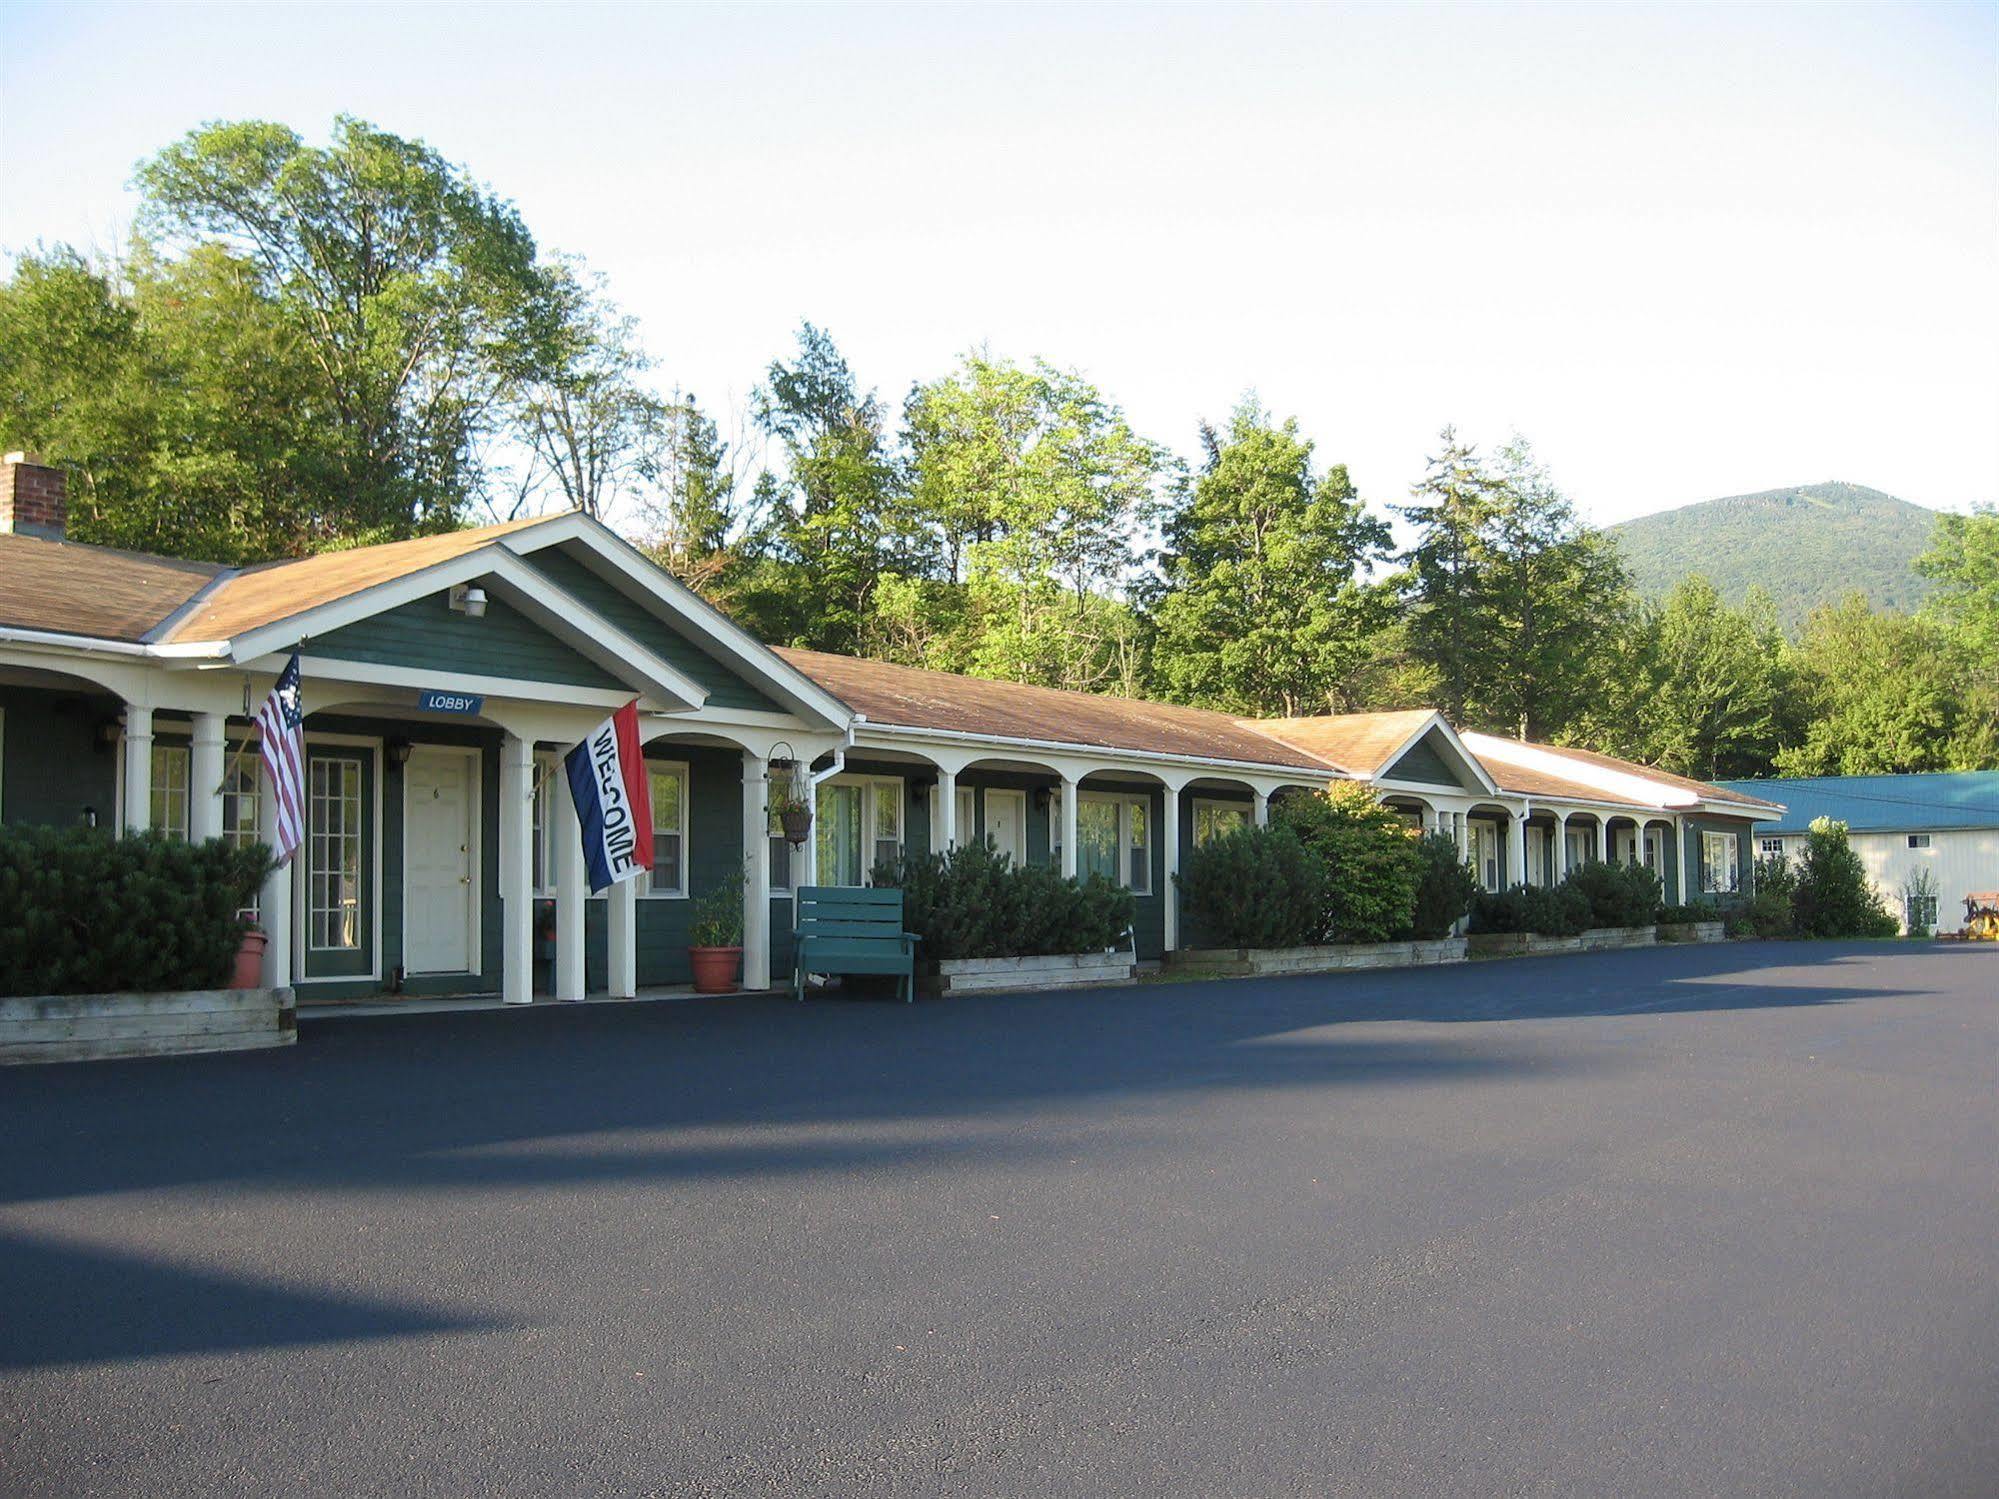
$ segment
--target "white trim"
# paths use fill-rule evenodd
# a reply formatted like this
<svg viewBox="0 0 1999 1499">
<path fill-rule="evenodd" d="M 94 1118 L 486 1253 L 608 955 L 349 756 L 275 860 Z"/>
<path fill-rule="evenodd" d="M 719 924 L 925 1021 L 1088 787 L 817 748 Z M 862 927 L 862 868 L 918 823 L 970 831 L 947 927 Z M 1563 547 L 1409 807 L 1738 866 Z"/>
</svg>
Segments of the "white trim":
<svg viewBox="0 0 1999 1499">
<path fill-rule="evenodd" d="M 416 690 L 444 685 L 476 695 L 539 705 L 553 703 L 614 710 L 632 699 L 632 689 L 591 688 L 526 679 L 497 677 L 439 669 L 404 667 L 300 653 L 301 671 L 307 685 L 332 681 L 368 686 L 386 686 Z M 289 653 L 275 653 L 241 663 L 244 670 L 275 674 L 283 669 Z M 477 721 L 457 715 L 436 715 L 413 720 L 421 724 Z"/>
<path fill-rule="evenodd" d="M 0 625 L 0 641 L 33 646 L 50 646 L 82 652 L 147 657 L 155 654 L 154 649 L 144 643 L 120 641 L 102 637 Z"/>
<path fill-rule="evenodd" d="M 478 747 L 443 744 L 421 743 L 412 745 L 410 760 L 402 766 L 402 847 L 404 866 L 400 883 L 401 898 L 403 967 L 406 976 L 481 975 L 483 963 L 483 753 Z M 470 874 L 466 936 L 468 965 L 462 969 L 414 969 L 409 962 L 409 865 L 410 861 L 409 764 L 424 756 L 463 758 L 470 766 L 467 784 L 468 855 Z"/>
<path fill-rule="evenodd" d="M 1256 773 L 1290 784 L 1289 778 L 1302 774 L 1311 778 L 1308 784 L 1317 786 L 1331 780 L 1349 778 L 1330 765 L 1308 766 L 1286 762 L 1255 762 L 1197 757 L 1074 742 L 1038 739 L 902 725 L 865 720 L 856 735 L 856 748 L 897 748 L 896 740 L 935 741 L 947 744 L 1029 749 L 1092 765 L 1086 774 L 1100 774 L 1119 768 L 1119 761 L 1136 762 L 1136 768 L 1162 763 L 1202 768 L 1222 768 Z M 869 745 L 870 731 L 882 731 L 881 738 Z"/>
<path fill-rule="evenodd" d="M 642 877 L 643 889 L 637 893 L 640 900 L 685 900 L 689 898 L 689 837 L 692 778 L 689 762 L 650 758 L 642 756 L 648 776 L 648 797 L 651 793 L 651 776 L 658 774 L 677 776 L 680 782 L 679 801 L 679 827 L 666 829 L 679 838 L 677 889 L 665 891 L 653 890 L 650 869 Z M 655 839 L 661 830 L 656 807 L 653 813 Z M 655 847 L 655 868 L 658 861 Z"/>
<path fill-rule="evenodd" d="M 1703 829 L 1699 831 L 1699 874 L 1700 894 L 1723 894 L 1738 893 L 1740 888 L 1740 855 L 1739 834 L 1734 831 Z M 1726 865 L 1730 879 L 1725 886 L 1709 886 L 1708 839 L 1722 843 L 1726 849 Z"/>
<path fill-rule="evenodd" d="M 690 589 L 634 549 L 602 523 L 576 512 L 508 536 L 501 543 L 521 557 L 567 541 L 581 541 L 593 554 L 641 592 L 635 602 L 657 601 L 731 659 L 723 664 L 732 663 L 763 679 L 779 698 L 792 698 L 792 707 L 834 729 L 843 729 L 856 717 L 849 707 Z"/>
<path fill-rule="evenodd" d="M 1460 736 L 1440 712 L 1432 710 L 1428 718 L 1379 763 L 1383 771 L 1391 768 L 1432 730 L 1441 730 L 1446 741 L 1466 769 L 1471 771 L 1477 781 L 1477 789 L 1489 795 L 1505 795 L 1468 744 L 1469 735 Z M 1377 775 L 1363 778 L 1380 784 L 1388 783 L 1389 779 Z M 1455 789 L 1457 794 L 1466 794 L 1468 788 L 1461 786 Z M 1394 781 L 1399 786 L 1411 783 Z"/>
</svg>

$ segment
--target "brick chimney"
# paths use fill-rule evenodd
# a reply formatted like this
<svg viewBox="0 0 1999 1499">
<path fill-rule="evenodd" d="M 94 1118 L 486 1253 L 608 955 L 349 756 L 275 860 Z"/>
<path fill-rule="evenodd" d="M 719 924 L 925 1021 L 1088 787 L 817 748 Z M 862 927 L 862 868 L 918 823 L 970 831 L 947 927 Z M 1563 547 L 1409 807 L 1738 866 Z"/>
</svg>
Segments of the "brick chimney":
<svg viewBox="0 0 1999 1499">
<path fill-rule="evenodd" d="M 0 461 L 0 532 L 62 541 L 66 532 L 66 473 L 61 469 L 29 461 L 24 451 L 7 452 Z"/>
</svg>

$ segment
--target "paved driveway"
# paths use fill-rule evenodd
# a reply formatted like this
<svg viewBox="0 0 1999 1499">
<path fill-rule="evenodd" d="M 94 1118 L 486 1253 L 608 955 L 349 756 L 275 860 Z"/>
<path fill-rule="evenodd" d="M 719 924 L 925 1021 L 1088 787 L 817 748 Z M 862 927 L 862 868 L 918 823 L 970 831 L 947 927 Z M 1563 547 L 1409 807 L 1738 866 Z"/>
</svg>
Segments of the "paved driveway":
<svg viewBox="0 0 1999 1499">
<path fill-rule="evenodd" d="M 78 1495 L 764 1493 L 1213 1496 L 1477 1493 L 1992 1494 L 1999 1471 L 1999 949 L 1749 945 L 1495 963 L 1442 970 L 925 1003 L 729 1002 L 310 1023 L 293 1052 L 0 1072 L 0 1492 Z"/>
</svg>

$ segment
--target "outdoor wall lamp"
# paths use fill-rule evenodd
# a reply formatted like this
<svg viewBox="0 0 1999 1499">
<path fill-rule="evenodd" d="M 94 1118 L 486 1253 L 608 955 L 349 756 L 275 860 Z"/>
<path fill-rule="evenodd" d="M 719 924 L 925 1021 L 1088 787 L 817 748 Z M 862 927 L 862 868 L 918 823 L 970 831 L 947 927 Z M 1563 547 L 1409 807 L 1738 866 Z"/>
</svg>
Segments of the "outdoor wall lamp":
<svg viewBox="0 0 1999 1499">
<path fill-rule="evenodd" d="M 483 618 L 486 612 L 488 599 L 485 591 L 479 585 L 461 584 L 453 586 L 449 598 L 449 607 L 474 619 Z"/>
<path fill-rule="evenodd" d="M 98 824 L 98 815 L 96 809 L 92 806 L 86 805 L 81 810 L 80 823 L 87 828 L 95 828 Z"/>
<path fill-rule="evenodd" d="M 100 721 L 96 730 L 96 743 L 101 750 L 115 748 L 122 736 L 122 725 L 118 719 L 106 719 Z"/>
<path fill-rule="evenodd" d="M 411 741 L 405 738 L 395 738 L 387 741 L 385 746 L 389 760 L 398 767 L 406 765 L 411 756 L 413 746 Z"/>
</svg>

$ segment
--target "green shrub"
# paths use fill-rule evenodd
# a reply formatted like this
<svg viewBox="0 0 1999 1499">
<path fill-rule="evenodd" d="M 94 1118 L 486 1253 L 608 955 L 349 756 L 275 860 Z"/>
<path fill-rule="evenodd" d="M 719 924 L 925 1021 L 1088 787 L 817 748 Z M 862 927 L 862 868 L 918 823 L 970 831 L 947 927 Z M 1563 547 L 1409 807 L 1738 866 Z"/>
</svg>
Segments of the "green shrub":
<svg viewBox="0 0 1999 1499">
<path fill-rule="evenodd" d="M 1475 933 L 1527 933 L 1557 937 L 1575 936 L 1589 925 L 1589 908 L 1579 890 L 1565 886 L 1549 888 L 1518 884 L 1502 892 L 1478 892 L 1473 899 L 1470 912 L 1470 930 Z"/>
<path fill-rule="evenodd" d="M 1752 893 L 1746 901 L 1739 899 L 1728 902 L 1721 908 L 1732 934 L 1778 939 L 1796 936 L 1795 913 L 1796 875 L 1788 860 L 1781 853 L 1758 859 L 1754 871 Z"/>
<path fill-rule="evenodd" d="M 1430 941 L 1450 934 L 1457 921 L 1465 916 L 1479 887 L 1473 871 L 1461 855 L 1454 839 L 1449 834 L 1433 832 L 1416 841 L 1418 877 L 1411 922 L 1414 937 Z"/>
<path fill-rule="evenodd" d="M 690 947 L 736 947 L 742 944 L 744 936 L 744 895 L 743 872 L 740 865 L 693 902 L 688 938 Z"/>
<path fill-rule="evenodd" d="M 269 853 L 262 844 L 239 848 L 219 839 L 195 844 L 151 832 L 114 839 L 107 830 L 76 827 L 0 826 L 0 994 L 63 994 L 215 988 L 226 981 L 248 922 L 237 913 L 253 902 L 269 868 Z"/>
<path fill-rule="evenodd" d="M 1572 868 L 1563 883 L 1578 892 L 1589 909 L 1589 927 L 1635 927 L 1655 924 L 1662 906 L 1660 881 L 1652 871 L 1639 865 L 1591 860 Z"/>
<path fill-rule="evenodd" d="M 1131 892 L 1097 875 L 1081 883 L 1045 866 L 1017 866 L 988 839 L 960 845 L 943 855 L 904 853 L 899 860 L 876 866 L 873 883 L 904 890 L 904 925 L 922 939 L 918 954 L 925 961 L 1099 951 L 1121 945 L 1133 921 L 1134 899 Z"/>
<path fill-rule="evenodd" d="M 1662 906 L 1656 918 L 1659 925 L 1678 925 L 1726 920 L 1729 913 L 1727 908 L 1693 903 Z"/>
<path fill-rule="evenodd" d="M 1295 833 L 1300 843 L 1323 861 L 1328 876 L 1319 939 L 1332 942 L 1381 942 L 1409 936 L 1423 864 L 1415 838 L 1402 816 L 1382 804 L 1372 789 L 1358 782 L 1341 782 L 1322 792 L 1288 795 L 1273 807 L 1273 820 Z"/>
<path fill-rule="evenodd" d="M 1247 948 L 1283 948 L 1315 943 L 1322 935 L 1327 905 L 1325 861 L 1304 846 L 1290 826 L 1281 823 L 1264 827 L 1240 827 L 1207 842 L 1189 856 L 1179 877 L 1183 911 L 1202 942 L 1213 946 Z"/>
<path fill-rule="evenodd" d="M 1793 908 L 1796 929 L 1800 935 L 1824 938 L 1894 936 L 1900 928 L 1871 886 L 1861 859 L 1850 847 L 1846 824 L 1822 817 L 1813 822 L 1798 861 Z"/>
</svg>

